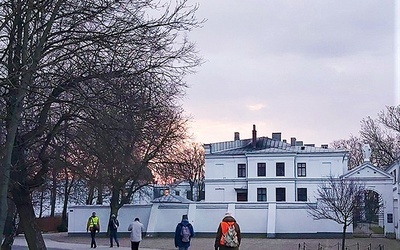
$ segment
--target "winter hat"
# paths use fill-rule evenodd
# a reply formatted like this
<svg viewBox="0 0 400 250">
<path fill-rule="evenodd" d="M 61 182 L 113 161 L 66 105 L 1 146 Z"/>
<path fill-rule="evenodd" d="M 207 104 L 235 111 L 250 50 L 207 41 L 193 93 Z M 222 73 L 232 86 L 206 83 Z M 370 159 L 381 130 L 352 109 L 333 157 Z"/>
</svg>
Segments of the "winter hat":
<svg viewBox="0 0 400 250">
<path fill-rule="evenodd" d="M 225 214 L 225 216 L 232 216 L 231 212 L 227 211 Z"/>
<path fill-rule="evenodd" d="M 182 220 L 188 220 L 188 215 L 182 215 Z"/>
</svg>

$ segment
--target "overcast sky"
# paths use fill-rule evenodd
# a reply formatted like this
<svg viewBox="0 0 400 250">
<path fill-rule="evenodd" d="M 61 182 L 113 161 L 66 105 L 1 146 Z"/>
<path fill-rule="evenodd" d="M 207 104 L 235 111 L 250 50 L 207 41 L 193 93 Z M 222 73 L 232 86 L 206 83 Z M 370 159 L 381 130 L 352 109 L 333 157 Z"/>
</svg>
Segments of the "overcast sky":
<svg viewBox="0 0 400 250">
<path fill-rule="evenodd" d="M 274 132 L 282 132 L 282 140 L 294 137 L 306 143 L 327 144 L 339 139 L 347 139 L 351 135 L 358 135 L 361 120 L 368 116 L 374 117 L 388 105 L 397 105 L 395 78 L 395 7 L 394 0 L 201 0 L 197 18 L 207 20 L 203 27 L 189 34 L 189 38 L 196 43 L 199 51 L 205 62 L 196 73 L 186 78 L 189 86 L 183 105 L 188 115 L 192 116 L 191 130 L 197 142 L 208 143 L 233 140 L 234 132 L 240 132 L 241 139 L 251 138 L 252 124 L 256 125 L 258 136 L 270 136 Z M 199 1 L 189 0 L 194 3 Z"/>
</svg>

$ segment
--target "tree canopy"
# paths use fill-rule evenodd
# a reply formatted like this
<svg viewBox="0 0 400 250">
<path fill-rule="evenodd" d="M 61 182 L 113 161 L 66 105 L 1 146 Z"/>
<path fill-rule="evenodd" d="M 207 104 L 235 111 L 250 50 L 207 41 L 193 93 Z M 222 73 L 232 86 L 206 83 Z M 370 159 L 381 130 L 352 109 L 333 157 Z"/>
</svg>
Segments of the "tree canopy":
<svg viewBox="0 0 400 250">
<path fill-rule="evenodd" d="M 176 127 L 179 135 L 184 121 L 178 101 L 186 89 L 185 75 L 192 72 L 201 62 L 193 43 L 188 40 L 187 35 L 189 31 L 200 26 L 202 22 L 196 19 L 195 14 L 198 6 L 191 6 L 184 0 L 173 2 L 163 2 L 148 0 L 129 0 L 125 1 L 103 0 L 50 0 L 42 1 L 2 0 L 0 4 L 0 99 L 1 150 L 0 179 L 0 235 L 2 235 L 7 207 L 6 197 L 8 193 L 13 197 L 30 249 L 45 249 L 43 239 L 33 219 L 34 215 L 30 195 L 31 190 L 42 185 L 49 171 L 53 166 L 57 145 L 63 141 L 69 151 L 66 155 L 89 153 L 101 167 L 110 168 L 112 154 L 117 154 L 125 166 L 140 154 L 142 166 L 146 162 L 145 154 L 157 151 L 164 142 L 178 138 L 175 134 L 169 137 L 168 128 Z M 100 147 L 99 143 L 106 141 L 114 144 L 116 151 L 108 151 L 108 156 L 95 155 L 94 147 Z M 76 162 L 70 161 L 71 166 L 79 166 Z M 103 144 L 100 150 L 106 150 L 107 144 Z"/>
</svg>

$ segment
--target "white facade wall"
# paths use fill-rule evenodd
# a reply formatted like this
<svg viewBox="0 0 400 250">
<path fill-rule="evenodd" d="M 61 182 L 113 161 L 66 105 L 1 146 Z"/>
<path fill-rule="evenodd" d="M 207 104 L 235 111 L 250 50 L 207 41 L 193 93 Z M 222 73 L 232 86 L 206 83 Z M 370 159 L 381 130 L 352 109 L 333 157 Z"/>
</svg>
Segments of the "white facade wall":
<svg viewBox="0 0 400 250">
<path fill-rule="evenodd" d="M 329 235 L 336 232 L 339 237 L 341 230 L 341 226 L 329 221 L 317 221 L 312 219 L 307 212 L 307 207 L 305 204 L 291 203 L 282 203 L 278 204 L 272 203 L 221 203 L 199 202 L 198 203 L 182 204 L 155 203 L 151 205 L 127 205 L 122 208 L 119 213 L 118 218 L 120 222 L 119 233 L 128 233 L 127 228 L 134 218 L 138 217 L 145 227 L 147 236 L 172 236 L 175 230 L 176 226 L 181 220 L 183 214 L 188 214 L 189 220 L 193 225 L 196 234 L 214 236 L 217 230 L 219 223 L 222 219 L 226 211 L 230 211 L 239 224 L 243 235 L 273 235 L 277 237 L 282 236 L 286 237 L 300 234 L 305 235 L 325 234 Z M 96 212 L 100 219 L 102 234 L 106 232 L 110 209 L 109 206 L 73 206 L 69 208 L 69 220 L 68 235 L 77 235 L 86 234 L 86 223 L 93 210 Z M 271 219 L 271 208 L 274 207 L 276 215 Z"/>
<path fill-rule="evenodd" d="M 210 201 L 233 202 L 237 201 L 237 194 L 235 189 L 247 189 L 248 202 L 257 202 L 257 188 L 267 188 L 267 201 L 276 201 L 276 188 L 286 188 L 286 201 L 292 202 L 297 200 L 297 188 L 307 188 L 308 197 L 311 201 L 315 201 L 315 192 L 323 179 L 331 175 L 337 176 L 342 175 L 344 170 L 347 165 L 347 159 L 343 153 L 319 154 L 307 154 L 282 153 L 278 154 L 249 154 L 240 156 L 210 155 L 206 157 L 206 162 L 205 201 Z M 306 163 L 306 177 L 297 177 L 297 163 Z M 266 176 L 257 176 L 257 163 L 266 163 Z M 276 163 L 283 163 L 285 164 L 285 176 L 276 176 Z M 238 164 L 246 164 L 246 177 L 238 177 Z"/>
</svg>

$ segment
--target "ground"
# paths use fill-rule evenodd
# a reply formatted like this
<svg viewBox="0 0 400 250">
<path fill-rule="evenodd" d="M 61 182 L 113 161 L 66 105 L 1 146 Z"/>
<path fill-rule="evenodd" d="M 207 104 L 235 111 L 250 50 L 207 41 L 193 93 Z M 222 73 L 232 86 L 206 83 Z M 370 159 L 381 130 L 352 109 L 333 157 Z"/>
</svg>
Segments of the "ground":
<svg viewBox="0 0 400 250">
<path fill-rule="evenodd" d="M 243 238 L 240 250 L 264 250 L 266 249 L 281 250 L 319 249 L 318 246 L 325 250 L 337 250 L 341 240 L 339 239 L 278 239 L 256 238 Z M 400 241 L 393 239 L 371 237 L 373 238 L 351 238 L 346 240 L 346 245 L 348 250 L 364 249 L 393 250 L 400 249 Z M 173 238 L 144 238 L 139 247 L 144 250 L 147 248 L 163 250 L 176 250 Z M 69 236 L 65 233 L 57 233 L 55 234 L 46 234 L 44 237 L 55 241 L 87 244 L 90 249 L 90 236 L 88 233 L 87 237 L 81 237 Z M 209 250 L 213 249 L 214 242 L 214 238 L 192 238 L 191 250 Z M 98 237 L 97 241 L 99 246 L 109 246 L 109 239 L 104 237 Z M 130 247 L 129 237 L 120 238 L 121 247 Z"/>
</svg>

